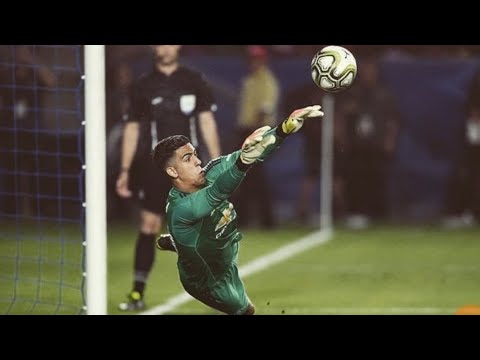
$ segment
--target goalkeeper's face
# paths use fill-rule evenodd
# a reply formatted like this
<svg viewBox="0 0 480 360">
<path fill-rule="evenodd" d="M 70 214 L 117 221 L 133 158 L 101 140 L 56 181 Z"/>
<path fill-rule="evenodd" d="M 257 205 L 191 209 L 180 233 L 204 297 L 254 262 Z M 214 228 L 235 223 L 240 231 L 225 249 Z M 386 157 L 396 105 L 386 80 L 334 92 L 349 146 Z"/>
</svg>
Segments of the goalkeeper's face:
<svg viewBox="0 0 480 360">
<path fill-rule="evenodd" d="M 201 166 L 201 161 L 198 157 L 196 149 L 194 148 L 192 144 L 189 143 L 177 149 L 166 170 L 168 175 L 172 178 L 175 186 L 182 191 L 190 193 L 200 189 L 205 185 L 205 173 Z"/>
</svg>

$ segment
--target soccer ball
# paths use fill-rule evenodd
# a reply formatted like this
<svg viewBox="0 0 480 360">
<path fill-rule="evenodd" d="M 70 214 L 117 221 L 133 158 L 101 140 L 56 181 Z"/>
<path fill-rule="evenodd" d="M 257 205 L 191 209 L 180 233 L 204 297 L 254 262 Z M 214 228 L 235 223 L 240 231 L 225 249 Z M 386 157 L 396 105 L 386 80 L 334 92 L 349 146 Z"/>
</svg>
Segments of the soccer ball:
<svg viewBox="0 0 480 360">
<path fill-rule="evenodd" d="M 318 51 L 317 53 L 313 58 L 311 64 L 311 70 L 312 78 L 316 85 L 322 89 L 329 92 L 337 92 L 346 89 L 352 85 L 357 73 L 357 66 L 355 58 L 350 51 L 340 46 L 327 46 Z"/>
</svg>

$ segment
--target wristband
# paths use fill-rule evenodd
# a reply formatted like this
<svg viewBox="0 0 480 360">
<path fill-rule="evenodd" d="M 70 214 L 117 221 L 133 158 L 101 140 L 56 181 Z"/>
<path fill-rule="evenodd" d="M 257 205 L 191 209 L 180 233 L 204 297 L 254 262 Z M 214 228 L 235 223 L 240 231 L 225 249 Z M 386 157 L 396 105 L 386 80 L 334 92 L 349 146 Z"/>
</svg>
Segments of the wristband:
<svg viewBox="0 0 480 360">
<path fill-rule="evenodd" d="M 276 131 L 275 132 L 278 137 L 282 138 L 286 138 L 289 134 L 288 134 L 283 131 L 282 124 L 281 124 L 276 127 Z"/>
<path fill-rule="evenodd" d="M 240 156 L 239 156 L 235 163 L 237 167 L 240 171 L 245 172 L 251 167 L 251 164 L 246 164 L 242 162 Z"/>
</svg>

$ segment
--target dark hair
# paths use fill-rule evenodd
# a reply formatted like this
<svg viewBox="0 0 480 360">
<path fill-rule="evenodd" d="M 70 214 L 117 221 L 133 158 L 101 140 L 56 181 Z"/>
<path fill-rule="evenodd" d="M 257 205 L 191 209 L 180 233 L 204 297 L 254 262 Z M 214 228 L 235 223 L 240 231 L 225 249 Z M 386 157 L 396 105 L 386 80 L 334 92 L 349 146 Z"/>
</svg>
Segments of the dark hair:
<svg viewBox="0 0 480 360">
<path fill-rule="evenodd" d="M 186 136 L 180 135 L 174 135 L 163 139 L 159 141 L 152 152 L 152 159 L 154 163 L 157 167 L 161 169 L 165 169 L 169 160 L 171 159 L 177 149 L 191 142 Z"/>
</svg>

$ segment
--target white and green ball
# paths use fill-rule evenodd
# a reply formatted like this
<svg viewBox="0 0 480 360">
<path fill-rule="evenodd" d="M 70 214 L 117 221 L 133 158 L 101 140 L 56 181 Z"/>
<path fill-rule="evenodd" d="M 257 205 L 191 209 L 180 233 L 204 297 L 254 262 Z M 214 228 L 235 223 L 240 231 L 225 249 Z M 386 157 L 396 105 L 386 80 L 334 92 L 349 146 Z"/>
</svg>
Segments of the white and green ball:
<svg viewBox="0 0 480 360">
<path fill-rule="evenodd" d="M 311 70 L 312 78 L 316 85 L 322 89 L 329 92 L 336 92 L 344 90 L 350 87 L 354 82 L 357 72 L 357 65 L 356 60 L 352 53 L 344 47 L 338 46 L 326 46 L 316 53 L 311 62 Z"/>
</svg>

